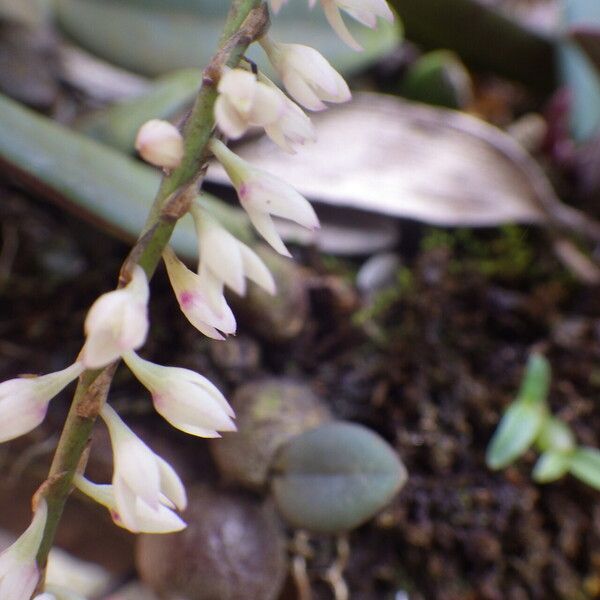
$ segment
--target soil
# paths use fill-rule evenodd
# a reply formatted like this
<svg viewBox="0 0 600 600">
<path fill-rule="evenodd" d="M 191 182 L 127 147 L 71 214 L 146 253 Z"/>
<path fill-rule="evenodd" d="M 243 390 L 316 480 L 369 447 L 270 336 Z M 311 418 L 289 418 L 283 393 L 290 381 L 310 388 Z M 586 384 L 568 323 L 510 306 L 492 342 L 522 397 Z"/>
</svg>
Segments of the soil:
<svg viewBox="0 0 600 600">
<path fill-rule="evenodd" d="M 528 354 L 534 349 L 545 353 L 554 368 L 550 399 L 553 410 L 573 428 L 581 444 L 599 446 L 600 304 L 597 290 L 577 284 L 551 254 L 547 240 L 537 231 L 519 227 L 475 232 L 434 230 L 407 223 L 415 242 L 404 253 L 397 286 L 369 300 L 360 299 L 349 281 L 357 264 L 323 259 L 308 250 L 296 254 L 310 272 L 309 317 L 300 335 L 282 345 L 255 336 L 251 322 L 241 322 L 239 338 L 231 339 L 232 355 L 252 357 L 242 369 L 246 381 L 264 375 L 286 375 L 306 382 L 326 400 L 335 417 L 360 422 L 381 433 L 396 449 L 409 470 L 409 481 L 394 501 L 375 520 L 350 534 L 350 554 L 344 576 L 354 599 L 400 598 L 403 590 L 416 599 L 587 599 L 600 597 L 600 507 L 597 493 L 569 476 L 552 485 L 536 486 L 531 480 L 533 453 L 500 473 L 489 472 L 484 461 L 484 452 L 501 414 L 516 392 Z M 7 185 L 0 191 L 2 232 L 0 316 L 0 376 L 3 380 L 24 372 L 49 372 L 70 363 L 79 348 L 84 312 L 96 296 L 111 287 L 128 247 L 70 216 Z M 241 381 L 213 345 L 191 329 L 180 315 L 161 270 L 152 285 L 153 333 L 144 353 L 155 361 L 196 367 L 230 393 Z M 186 480 L 217 482 L 218 476 L 203 445 L 170 432 L 152 414 L 150 402 L 123 369 L 118 373 L 111 401 L 182 464 L 187 464 Z M 15 468 L 40 481 L 68 401 L 53 403 L 48 422 L 28 438 L 6 445 L 2 478 L 12 473 L 8 504 L 14 507 Z M 59 540 L 74 553 L 111 565 L 97 548 L 121 555 L 120 572 L 126 576 L 132 564 L 130 538 L 113 535 L 87 549 L 66 522 Z M 312 537 L 314 554 L 307 567 L 316 598 L 332 597 L 321 577 L 335 559 L 334 539 Z M 20 466 L 14 462 L 18 452 L 33 441 L 36 449 Z M 295 598 L 294 583 L 290 579 L 282 598 Z M 13 510 L 4 511 L 3 525 L 19 523 L 12 519 Z M 109 453 L 101 438 L 94 447 L 99 455 Z M 102 458 L 93 463 L 102 472 Z"/>
</svg>

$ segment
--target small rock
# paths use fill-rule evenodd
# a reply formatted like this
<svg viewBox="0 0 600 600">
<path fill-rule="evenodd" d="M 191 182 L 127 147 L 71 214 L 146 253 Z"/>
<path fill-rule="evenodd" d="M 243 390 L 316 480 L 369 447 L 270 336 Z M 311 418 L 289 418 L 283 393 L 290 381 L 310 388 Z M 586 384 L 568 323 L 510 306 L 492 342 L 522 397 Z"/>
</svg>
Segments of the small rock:
<svg viewBox="0 0 600 600">
<path fill-rule="evenodd" d="M 274 276 L 277 288 L 276 294 L 272 296 L 254 284 L 250 284 L 246 296 L 242 298 L 232 296 L 231 300 L 235 313 L 240 315 L 240 320 L 256 334 L 265 340 L 276 343 L 281 343 L 289 341 L 297 337 L 303 329 L 307 320 L 309 311 L 308 282 L 303 270 L 298 264 L 263 247 L 258 247 L 256 251 Z"/>
<path fill-rule="evenodd" d="M 227 478 L 252 489 L 259 489 L 264 486 L 274 455 L 282 445 L 293 437 L 303 432 L 316 427 L 332 419 L 329 410 L 307 385 L 285 379 L 271 378 L 248 383 L 240 387 L 231 398 L 231 404 L 236 413 L 238 431 L 233 434 L 226 434 L 220 439 L 211 440 L 210 445 L 211 452 L 222 474 Z"/>
<path fill-rule="evenodd" d="M 356 284 L 359 290 L 365 294 L 370 294 L 390 287 L 394 285 L 396 281 L 396 274 L 401 264 L 399 256 L 395 253 L 381 253 L 370 258 L 362 265 L 357 274 L 356 280 Z"/>
<path fill-rule="evenodd" d="M 275 600 L 279 595 L 287 572 L 286 543 L 280 524 L 272 507 L 248 494 L 218 492 L 203 485 L 189 490 L 189 506 L 184 516 L 189 527 L 175 534 L 159 535 L 141 535 L 138 540 L 136 559 L 142 581 L 165 600 Z"/>
</svg>

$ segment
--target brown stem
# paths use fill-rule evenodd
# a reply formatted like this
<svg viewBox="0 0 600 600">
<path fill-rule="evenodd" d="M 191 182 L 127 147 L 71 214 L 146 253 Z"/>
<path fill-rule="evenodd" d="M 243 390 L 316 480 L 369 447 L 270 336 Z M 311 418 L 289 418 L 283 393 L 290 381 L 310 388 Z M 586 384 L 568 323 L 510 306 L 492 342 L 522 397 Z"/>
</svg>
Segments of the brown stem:
<svg viewBox="0 0 600 600">
<path fill-rule="evenodd" d="M 224 65 L 236 66 L 250 44 L 265 33 L 269 23 L 267 6 L 259 0 L 235 0 L 226 22 L 219 49 L 204 72 L 203 83 L 183 130 L 185 153 L 181 165 L 165 176 L 153 204 L 144 229 L 121 269 L 119 287 L 127 283 L 133 264 L 141 265 L 150 280 L 178 220 L 184 214 L 201 181 L 207 156 L 207 146 L 214 128 L 213 108 L 217 95 L 218 78 Z M 107 395 L 118 361 L 102 369 L 86 371 L 81 375 L 53 460 L 48 478 L 38 491 L 48 503 L 48 518 L 44 535 L 37 557 L 38 565 L 44 569 L 65 504 L 72 487 L 72 480 L 87 446 L 94 423 Z"/>
</svg>

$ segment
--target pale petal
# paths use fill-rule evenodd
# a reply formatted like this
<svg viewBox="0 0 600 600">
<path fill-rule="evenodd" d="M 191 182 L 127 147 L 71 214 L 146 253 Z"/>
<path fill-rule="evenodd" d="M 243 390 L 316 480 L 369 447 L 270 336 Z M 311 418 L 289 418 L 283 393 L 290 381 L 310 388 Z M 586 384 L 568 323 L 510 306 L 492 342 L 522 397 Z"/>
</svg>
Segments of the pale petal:
<svg viewBox="0 0 600 600">
<path fill-rule="evenodd" d="M 184 510 L 187 505 L 187 497 L 184 485 L 172 466 L 165 460 L 161 457 L 156 455 L 160 476 L 160 484 L 161 490 L 168 500 L 172 502 L 179 510 Z"/>
<path fill-rule="evenodd" d="M 27 564 L 21 564 L 14 566 L 12 570 L 0 578 L 0 600 L 30 600 L 39 579 L 39 572 L 34 562 Z"/>
<path fill-rule="evenodd" d="M 320 0 L 326 17 L 329 23 L 341 40 L 345 42 L 348 46 L 356 51 L 363 51 L 362 47 L 351 34 L 343 20 L 335 0 Z"/>
<path fill-rule="evenodd" d="M 222 281 L 239 295 L 244 295 L 246 286 L 242 259 L 239 249 L 239 241 L 204 211 L 197 209 L 191 209 L 199 240 L 200 260 L 212 272 L 214 276 Z"/>
<path fill-rule="evenodd" d="M 116 523 L 134 533 L 139 533 L 139 527 L 137 509 L 137 498 L 130 488 L 124 485 L 120 485 L 112 484 L 115 502 L 115 508 L 113 518 Z M 157 509 L 161 505 L 156 502 Z"/>
<path fill-rule="evenodd" d="M 156 534 L 176 532 L 185 529 L 187 525 L 179 516 L 167 507 L 160 505 L 156 511 L 139 499 L 136 506 L 138 532 L 143 533 L 152 533 Z"/>
<path fill-rule="evenodd" d="M 323 100 L 334 102 L 346 102 L 350 97 L 349 89 L 339 74 L 320 53 L 311 47 L 299 44 L 283 44 L 275 43 L 266 36 L 259 41 L 274 67 L 278 72 L 287 90 L 294 99 L 310 110 L 320 110 L 324 108 Z"/>
<path fill-rule="evenodd" d="M 256 85 L 256 94 L 254 103 L 250 110 L 249 117 L 251 124 L 258 126 L 264 126 L 274 122 L 281 117 L 284 110 L 284 104 L 280 96 L 268 86 L 259 82 Z"/>
<path fill-rule="evenodd" d="M 168 398 L 155 394 L 153 396 L 155 409 L 162 417 L 174 427 L 186 433 L 203 437 L 220 437 L 217 431 L 235 431 L 236 427 L 232 420 L 226 415 L 213 399 L 196 402 L 180 396 Z"/>
<path fill-rule="evenodd" d="M 246 209 L 250 208 L 286 219 L 291 220 L 311 230 L 318 228 L 319 224 L 318 218 L 311 205 L 306 199 L 287 183 L 269 174 L 262 172 L 257 172 L 254 180 L 246 185 L 244 194 L 240 193 L 240 199 Z"/>
<path fill-rule="evenodd" d="M 221 95 L 226 96 L 230 103 L 240 115 L 243 119 L 247 119 L 249 113 L 254 103 L 257 83 L 256 77 L 253 73 L 240 69 L 230 69 L 223 74 L 218 85 L 218 90 Z"/>
<path fill-rule="evenodd" d="M 290 258 L 291 254 L 284 244 L 279 234 L 276 229 L 272 219 L 269 214 L 254 208 L 248 206 L 244 206 L 245 209 L 251 222 L 259 234 L 279 253 Z"/>
<path fill-rule="evenodd" d="M 245 273 L 247 277 L 272 295 L 276 293 L 276 284 L 270 271 L 264 263 L 253 250 L 244 244 L 240 244 L 240 249 L 243 260 Z"/>
<path fill-rule="evenodd" d="M 238 112 L 233 108 L 226 97 L 219 96 L 215 103 L 215 119 L 219 128 L 228 138 L 237 139 L 241 137 L 246 131 L 248 127 L 248 122 L 240 116 Z"/>
<path fill-rule="evenodd" d="M 163 255 L 169 278 L 182 312 L 194 327 L 209 337 L 220 340 L 224 339 L 218 330 L 228 333 L 234 333 L 236 329 L 235 318 L 224 297 L 222 283 L 214 278 L 205 266 L 199 275 L 189 269 L 179 260 L 171 249 L 167 248 Z"/>
<path fill-rule="evenodd" d="M 209 381 L 197 373 L 187 369 L 157 365 L 143 359 L 134 353 L 130 353 L 123 358 L 139 380 L 152 394 L 156 410 L 168 421 L 176 427 L 187 431 L 190 425 L 214 432 L 220 430 L 229 431 L 235 428 L 231 419 L 233 411 L 218 389 Z"/>
<path fill-rule="evenodd" d="M 114 463 L 114 475 L 113 480 L 119 513 L 122 509 L 118 501 L 119 490 L 130 490 L 134 494 L 142 498 L 151 506 L 158 506 L 160 489 L 160 477 L 155 455 L 150 448 L 143 443 L 107 403 L 102 408 L 100 414 L 108 428 L 113 447 Z"/>
<path fill-rule="evenodd" d="M 10 547 L 0 554 L 0 600 L 30 600 L 39 579 L 39 572 L 36 562 L 36 556 L 43 537 L 47 516 L 47 505 L 45 500 L 41 500 L 34 515 L 31 523 L 25 531 Z"/>
<path fill-rule="evenodd" d="M 288 141 L 284 133 L 283 125 L 280 120 L 278 122 L 265 126 L 265 132 L 270 139 L 282 149 L 290 154 L 294 154 L 295 150 L 292 145 Z"/>
<path fill-rule="evenodd" d="M 6 394 L 6 384 L 20 383 L 19 379 L 0 383 L 0 442 L 5 442 L 14 439 L 31 431 L 42 423 L 47 413 L 48 403 L 35 401 L 29 394 L 28 386 L 11 385 L 10 394 Z"/>
<path fill-rule="evenodd" d="M 377 24 L 377 20 L 376 16 L 372 13 L 365 10 L 345 8 L 345 12 L 357 21 L 367 27 L 371 29 L 375 28 Z"/>
<path fill-rule="evenodd" d="M 77 362 L 63 370 L 38 377 L 24 378 L 18 378 L 0 383 L 0 442 L 8 441 L 29 432 L 40 424 L 44 420 L 50 400 L 79 375 L 84 369 L 82 363 Z"/>
<path fill-rule="evenodd" d="M 288 93 L 300 104 L 306 108 L 313 111 L 321 111 L 327 108 L 325 104 L 320 99 L 314 89 L 306 80 L 303 76 L 295 71 L 291 71 L 282 74 L 283 82 Z"/>
</svg>

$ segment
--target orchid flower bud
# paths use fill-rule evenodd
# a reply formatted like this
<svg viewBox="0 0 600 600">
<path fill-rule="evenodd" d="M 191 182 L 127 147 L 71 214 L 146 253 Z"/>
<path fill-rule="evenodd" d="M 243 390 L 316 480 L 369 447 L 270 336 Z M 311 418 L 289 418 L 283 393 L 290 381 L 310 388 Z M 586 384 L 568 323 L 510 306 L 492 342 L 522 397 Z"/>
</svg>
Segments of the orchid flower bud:
<svg viewBox="0 0 600 600">
<path fill-rule="evenodd" d="M 219 95 L 215 104 L 215 118 L 218 126 L 229 138 L 236 139 L 242 136 L 250 126 L 264 127 L 278 120 L 283 112 L 284 108 L 284 101 L 273 88 L 257 80 L 257 76 L 253 73 L 240 69 L 229 69 L 222 75 L 218 87 Z"/>
<path fill-rule="evenodd" d="M 101 505 L 108 509 L 115 524 L 134 533 L 144 533 L 159 534 L 180 531 L 186 527 L 186 523 L 172 510 L 174 507 L 165 496 L 161 495 L 159 507 L 153 509 L 139 497 L 136 498 L 133 512 L 128 512 L 125 520 L 118 511 L 116 499 L 113 485 L 107 484 L 95 484 L 77 473 L 73 480 L 74 485 L 82 492 Z"/>
<path fill-rule="evenodd" d="M 310 203 L 300 194 L 285 182 L 271 175 L 253 167 L 230 150 L 219 140 L 213 139 L 210 143 L 210 149 L 223 166 L 236 190 L 241 204 L 247 213 L 254 227 L 275 250 L 284 255 L 291 256 L 280 237 L 272 220 L 271 215 L 291 220 L 311 230 L 318 228 L 319 224 L 318 219 Z"/>
<path fill-rule="evenodd" d="M 266 266 L 253 250 L 236 238 L 224 228 L 207 212 L 194 203 L 190 209 L 194 222 L 198 238 L 200 263 L 199 271 L 201 278 L 204 271 L 209 271 L 213 277 L 222 281 L 239 295 L 245 295 L 246 289 L 246 278 L 253 281 L 272 295 L 276 292 L 274 279 Z"/>
<path fill-rule="evenodd" d="M 394 16 L 387 3 L 386 0 L 320 0 L 322 6 L 326 17 L 331 26 L 340 38 L 349 46 L 354 50 L 361 51 L 362 47 L 353 37 L 346 26 L 339 10 L 343 10 L 356 20 L 373 30 L 376 26 L 378 17 L 383 18 L 393 23 Z M 309 4 L 312 9 L 316 3 L 316 0 L 309 0 Z"/>
<path fill-rule="evenodd" d="M 154 119 L 145 123 L 138 132 L 135 143 L 135 148 L 143 159 L 149 163 L 165 169 L 172 169 L 178 167 L 184 155 L 184 145 L 182 136 L 177 127 L 166 121 Z"/>
<path fill-rule="evenodd" d="M 30 525 L 26 530 L 10 547 L 0 554 L 0 600 L 30 600 L 39 580 L 40 572 L 36 561 L 36 557 L 42 540 L 47 518 L 47 504 L 43 499 L 39 504 Z"/>
<path fill-rule="evenodd" d="M 351 99 L 351 94 L 347 84 L 342 77 L 317 50 L 305 45 L 277 43 L 264 36 L 260 42 L 270 61 L 280 77 L 288 93 L 300 104 L 309 110 L 318 111 L 326 108 L 324 101 L 338 103 L 345 102 Z"/>
<path fill-rule="evenodd" d="M 224 334 L 233 334 L 236 330 L 236 320 L 223 294 L 223 281 L 216 278 L 207 273 L 202 277 L 189 269 L 177 257 L 171 247 L 166 247 L 163 253 L 163 258 L 167 270 L 168 276 L 182 312 L 193 326 L 208 337 L 223 341 L 224 337 L 220 332 Z"/>
<path fill-rule="evenodd" d="M 232 420 L 234 412 L 221 393 L 209 380 L 197 373 L 188 369 L 162 366 L 143 359 L 132 352 L 123 355 L 123 359 L 137 378 L 151 393 L 156 411 L 174 427 L 189 434 L 209 438 L 220 437 L 218 431 L 235 431 L 236 427 Z"/>
<path fill-rule="evenodd" d="M 104 294 L 97 299 L 90 309 L 86 318 L 84 327 L 87 338 L 82 350 L 81 357 L 86 368 L 94 369 L 103 367 L 114 361 L 125 351 L 139 348 L 145 342 L 149 326 L 147 305 L 149 297 L 149 290 L 146 275 L 141 267 L 135 265 L 131 280 L 125 287 Z"/>
<path fill-rule="evenodd" d="M 16 438 L 29 432 L 42 423 L 46 415 L 49 403 L 60 391 L 81 374 L 84 369 L 83 363 L 77 362 L 63 370 L 38 377 L 23 377 L 10 380 L 0 383 L 0 443 Z"/>
<path fill-rule="evenodd" d="M 109 405 L 105 404 L 100 413 L 108 429 L 113 450 L 114 470 L 112 485 L 117 513 L 128 528 L 138 523 L 141 502 L 149 510 L 159 514 L 161 505 L 167 503 L 181 510 L 185 508 L 187 501 L 184 486 L 175 471 L 165 460 L 155 453 L 126 425 Z"/>
</svg>

